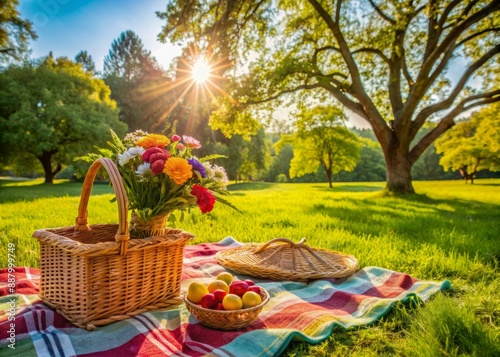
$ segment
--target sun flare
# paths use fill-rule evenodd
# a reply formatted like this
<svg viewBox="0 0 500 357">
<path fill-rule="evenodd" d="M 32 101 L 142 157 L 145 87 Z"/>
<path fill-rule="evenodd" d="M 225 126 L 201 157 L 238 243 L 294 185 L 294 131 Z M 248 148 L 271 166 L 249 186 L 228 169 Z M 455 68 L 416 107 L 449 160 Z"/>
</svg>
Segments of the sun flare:
<svg viewBox="0 0 500 357">
<path fill-rule="evenodd" d="M 208 78 L 210 75 L 211 68 L 210 67 L 204 59 L 200 59 L 193 65 L 192 70 L 192 77 L 194 81 L 200 84 L 204 83 Z"/>
</svg>

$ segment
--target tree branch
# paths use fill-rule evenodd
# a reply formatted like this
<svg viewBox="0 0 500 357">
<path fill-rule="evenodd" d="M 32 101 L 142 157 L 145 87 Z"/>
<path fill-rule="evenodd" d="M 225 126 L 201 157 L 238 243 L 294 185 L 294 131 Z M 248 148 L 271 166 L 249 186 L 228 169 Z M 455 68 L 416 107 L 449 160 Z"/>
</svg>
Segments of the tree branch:
<svg viewBox="0 0 500 357">
<path fill-rule="evenodd" d="M 364 116 L 372 118 L 371 123 L 375 130 L 378 134 L 387 136 L 390 135 L 390 131 L 385 121 L 380 114 L 370 98 L 366 93 L 364 89 L 358 67 L 351 53 L 348 45 L 339 27 L 339 24 L 334 22 L 328 13 L 317 0 L 307 0 L 314 8 L 324 21 L 337 41 L 341 55 L 347 67 L 352 79 L 352 86 L 353 92 L 363 108 Z"/>
<path fill-rule="evenodd" d="M 440 18 L 438 22 L 438 25 L 440 29 L 442 29 L 447 20 L 449 15 L 451 12 L 462 0 L 455 0 L 448 4 Z"/>
<path fill-rule="evenodd" d="M 259 100 L 251 100 L 241 104 L 248 105 L 252 105 L 265 103 L 276 99 L 284 95 L 296 92 L 302 90 L 308 90 L 312 89 L 321 88 L 328 90 L 336 99 L 349 109 L 368 121 L 368 117 L 363 108 L 359 103 L 355 102 L 350 99 L 338 88 L 326 83 L 316 83 L 299 85 L 293 88 L 283 90 L 276 94 L 272 96 Z"/>
<path fill-rule="evenodd" d="M 390 24 L 395 25 L 396 23 L 396 21 L 385 14 L 373 1 L 374 0 L 369 0 L 370 4 L 379 15 L 380 16 L 385 20 L 389 22 Z"/>
<path fill-rule="evenodd" d="M 342 0 L 337 0 L 336 5 L 335 22 L 338 24 L 340 20 L 340 16 Z"/>
<path fill-rule="evenodd" d="M 401 121 L 401 120 L 398 114 L 403 108 L 403 102 L 401 94 L 401 74 L 403 66 L 404 40 L 405 32 L 409 22 L 408 22 L 403 29 L 398 29 L 394 31 L 394 39 L 390 61 L 392 64 L 389 69 L 389 82 L 388 87 L 389 97 L 394 117 L 396 121 Z M 401 117 L 404 121 L 408 118 Z"/>
<path fill-rule="evenodd" d="M 403 73 L 407 81 L 410 88 L 414 85 L 414 81 L 409 72 L 406 61 L 405 57 L 404 55 L 403 66 Z"/>
<path fill-rule="evenodd" d="M 447 99 L 424 108 L 415 118 L 412 124 L 412 127 L 410 133 L 410 138 L 413 138 L 425 122 L 429 116 L 439 111 L 444 110 L 450 107 L 474 72 L 490 59 L 497 54 L 500 53 L 500 44 L 498 44 L 470 66 L 462 76 L 452 92 Z"/>
<path fill-rule="evenodd" d="M 499 32 L 500 30 L 499 26 L 495 28 L 491 28 L 480 31 L 467 37 L 458 43 L 457 43 L 456 47 L 463 45 L 464 43 L 473 39 L 485 33 L 490 32 Z"/>
<path fill-rule="evenodd" d="M 416 81 L 418 83 L 410 94 L 414 96 L 413 100 L 408 109 L 409 112 L 413 111 L 416 106 L 427 90 L 429 86 L 429 75 L 439 57 L 448 50 L 450 46 L 458 40 L 458 38 L 464 31 L 475 23 L 486 17 L 493 12 L 500 10 L 500 1 L 493 1 L 475 13 L 465 19 L 452 29 L 439 45 L 434 46 L 433 50 L 425 57 L 419 74 Z"/>
<path fill-rule="evenodd" d="M 246 14 L 245 13 L 243 24 L 242 22 L 242 27 L 245 27 L 248 20 L 252 18 L 255 13 L 258 9 L 266 0 L 260 0 L 255 6 L 250 14 L 250 15 L 247 16 L 248 12 L 248 10 Z"/>
<path fill-rule="evenodd" d="M 412 166 L 421 155 L 437 138 L 454 125 L 454 118 L 460 114 L 473 108 L 479 106 L 493 103 L 500 102 L 500 89 L 494 91 L 473 96 L 467 98 L 458 103 L 456 107 L 442 118 L 436 127 L 423 137 L 412 149 L 409 154 L 409 161 Z"/>
<path fill-rule="evenodd" d="M 328 50 L 333 50 L 340 53 L 340 49 L 336 48 L 338 47 L 330 46 L 326 46 L 318 48 L 315 49 L 312 57 L 312 61 L 316 68 L 317 66 L 317 58 L 320 52 L 322 52 Z"/>
<path fill-rule="evenodd" d="M 363 47 L 351 52 L 353 55 L 359 53 L 371 53 L 375 54 L 379 56 L 389 65 L 391 64 L 390 60 L 381 50 L 373 48 Z"/>
</svg>

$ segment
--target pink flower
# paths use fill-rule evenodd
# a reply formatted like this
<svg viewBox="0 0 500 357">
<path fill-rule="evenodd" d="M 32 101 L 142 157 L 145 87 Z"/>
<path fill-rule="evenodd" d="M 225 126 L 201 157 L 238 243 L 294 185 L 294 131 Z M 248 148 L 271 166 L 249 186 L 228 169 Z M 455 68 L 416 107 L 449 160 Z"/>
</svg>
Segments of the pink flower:
<svg viewBox="0 0 500 357">
<path fill-rule="evenodd" d="M 164 152 L 164 150 L 158 147 L 153 147 L 149 148 L 143 152 L 142 157 L 141 157 L 143 162 L 149 162 L 150 157 L 154 154 L 156 153 L 160 153 Z"/>
<path fill-rule="evenodd" d="M 185 145 L 189 148 L 200 148 L 201 146 L 200 142 L 192 137 L 190 136 L 183 135 L 183 139 L 185 143 Z"/>
<path fill-rule="evenodd" d="M 177 149 L 180 150 L 184 150 L 185 146 L 181 143 L 180 143 L 178 144 L 177 145 Z"/>
<path fill-rule="evenodd" d="M 148 162 L 151 164 L 158 160 L 162 160 L 165 161 L 169 159 L 171 155 L 170 154 L 169 152 L 165 151 L 164 152 L 156 153 L 152 154 L 150 157 Z"/>
<path fill-rule="evenodd" d="M 181 137 L 178 135 L 174 135 L 171 137 L 171 141 L 173 142 L 177 142 L 181 140 Z"/>
<path fill-rule="evenodd" d="M 196 197 L 197 197 L 197 204 L 200 209 L 202 213 L 206 213 L 212 211 L 213 208 L 216 201 L 214 196 L 213 195 L 209 190 L 202 186 L 195 184 L 191 190 L 191 194 Z"/>
<path fill-rule="evenodd" d="M 156 175 L 158 175 L 162 173 L 165 165 L 165 160 L 160 159 L 155 161 L 151 164 L 151 172 Z"/>
</svg>

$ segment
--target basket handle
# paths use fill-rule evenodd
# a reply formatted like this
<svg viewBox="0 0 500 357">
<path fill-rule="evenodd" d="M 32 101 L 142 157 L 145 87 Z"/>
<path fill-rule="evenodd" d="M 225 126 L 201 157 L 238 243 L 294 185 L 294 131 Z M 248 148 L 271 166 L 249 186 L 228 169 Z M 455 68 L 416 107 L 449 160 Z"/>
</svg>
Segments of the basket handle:
<svg viewBox="0 0 500 357">
<path fill-rule="evenodd" d="M 264 250 L 272 244 L 278 242 L 282 242 L 287 244 L 295 248 L 303 247 L 305 246 L 306 238 L 304 237 L 297 243 L 296 243 L 291 240 L 287 238 L 277 238 L 273 239 L 262 245 L 257 249 L 253 252 L 256 253 L 260 252 Z"/>
<path fill-rule="evenodd" d="M 120 255 L 125 255 L 127 252 L 128 241 L 130 237 L 127 218 L 128 218 L 128 198 L 122 180 L 121 176 L 115 163 L 110 158 L 99 158 L 90 167 L 86 175 L 83 183 L 78 212 L 78 216 L 76 219 L 75 231 L 85 231 L 90 230 L 87 219 L 88 215 L 87 207 L 94 180 L 100 168 L 103 166 L 109 175 L 118 205 L 118 216 L 119 214 L 118 229 L 114 239 L 121 244 L 120 249 Z"/>
<path fill-rule="evenodd" d="M 270 258 L 280 250 L 287 245 L 290 245 L 292 248 L 292 260 L 293 270 L 296 271 L 296 262 L 295 251 L 297 250 L 314 270 L 318 271 L 318 269 L 312 261 L 306 255 L 301 248 L 307 250 L 313 257 L 319 261 L 332 269 L 336 269 L 330 263 L 326 261 L 317 254 L 310 247 L 305 244 L 307 238 L 303 237 L 297 244 L 288 238 L 276 238 L 262 245 L 254 251 L 254 254 L 258 253 L 264 250 L 269 247 L 272 243 L 281 242 L 287 243 L 281 246 L 274 252 L 259 263 Z"/>
</svg>

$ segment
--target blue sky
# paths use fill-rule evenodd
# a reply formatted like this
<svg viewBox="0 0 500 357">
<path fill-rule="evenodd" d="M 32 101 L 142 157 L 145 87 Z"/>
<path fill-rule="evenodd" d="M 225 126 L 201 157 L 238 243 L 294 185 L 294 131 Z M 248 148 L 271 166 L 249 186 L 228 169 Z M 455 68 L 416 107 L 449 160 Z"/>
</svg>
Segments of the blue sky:
<svg viewBox="0 0 500 357">
<path fill-rule="evenodd" d="M 180 53 L 180 47 L 161 43 L 157 40 L 157 36 L 161 29 L 164 22 L 156 17 L 155 11 L 163 11 L 166 6 L 166 0 L 25 0 L 21 0 L 18 8 L 22 17 L 31 21 L 38 36 L 37 40 L 31 42 L 30 46 L 33 51 L 32 56 L 36 58 L 46 56 L 51 50 L 56 57 L 63 56 L 73 59 L 79 51 L 86 50 L 91 54 L 98 70 L 102 70 L 104 57 L 108 54 L 112 41 L 117 38 L 123 31 L 132 30 L 142 39 L 146 49 L 150 50 L 164 68 L 167 69 L 172 59 Z"/>
</svg>

